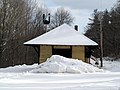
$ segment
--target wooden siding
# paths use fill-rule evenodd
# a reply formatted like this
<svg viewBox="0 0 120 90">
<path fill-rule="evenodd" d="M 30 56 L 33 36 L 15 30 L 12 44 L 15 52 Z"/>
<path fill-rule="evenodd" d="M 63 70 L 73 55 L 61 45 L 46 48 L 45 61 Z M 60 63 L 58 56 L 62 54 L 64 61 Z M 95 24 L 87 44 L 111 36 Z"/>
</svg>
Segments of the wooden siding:
<svg viewBox="0 0 120 90">
<path fill-rule="evenodd" d="M 79 59 L 85 61 L 85 47 L 83 46 L 72 46 L 72 58 L 77 59 Z"/>
<path fill-rule="evenodd" d="M 71 47 L 69 46 L 48 46 L 42 45 L 44 46 L 40 46 L 40 54 L 39 61 L 40 63 L 45 62 L 46 59 L 52 56 L 52 48 L 57 49 L 70 49 Z M 77 59 L 79 59 L 85 61 L 85 46 L 72 46 L 72 50 L 71 54 L 72 52 L 72 58 Z"/>
<path fill-rule="evenodd" d="M 41 63 L 46 61 L 46 59 L 52 56 L 52 46 L 40 46 L 40 55 L 39 62 Z"/>
</svg>

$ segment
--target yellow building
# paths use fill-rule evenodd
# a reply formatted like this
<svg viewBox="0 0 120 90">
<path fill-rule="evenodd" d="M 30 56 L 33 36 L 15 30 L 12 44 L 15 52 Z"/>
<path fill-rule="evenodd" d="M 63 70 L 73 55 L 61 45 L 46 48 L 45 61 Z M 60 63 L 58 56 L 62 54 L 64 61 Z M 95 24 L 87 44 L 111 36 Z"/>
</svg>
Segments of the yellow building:
<svg viewBox="0 0 120 90">
<path fill-rule="evenodd" d="M 86 58 L 89 58 L 90 55 L 85 55 L 90 53 L 86 53 L 86 49 L 88 51 L 87 49 L 89 48 L 90 49 L 98 45 L 98 44 L 85 36 L 79 32 L 72 28 L 69 25 L 65 24 L 64 24 L 46 33 L 31 40 L 24 43 L 26 45 L 30 45 L 34 46 L 34 47 L 38 53 L 39 59 L 38 63 L 43 63 L 41 62 L 47 61 L 45 60 L 53 55 L 59 55 L 64 56 L 70 58 L 79 59 L 87 62 L 89 61 L 86 61 Z M 37 49 L 35 48 L 36 46 L 37 48 Z M 88 56 L 88 57 L 85 57 L 87 56 Z"/>
</svg>

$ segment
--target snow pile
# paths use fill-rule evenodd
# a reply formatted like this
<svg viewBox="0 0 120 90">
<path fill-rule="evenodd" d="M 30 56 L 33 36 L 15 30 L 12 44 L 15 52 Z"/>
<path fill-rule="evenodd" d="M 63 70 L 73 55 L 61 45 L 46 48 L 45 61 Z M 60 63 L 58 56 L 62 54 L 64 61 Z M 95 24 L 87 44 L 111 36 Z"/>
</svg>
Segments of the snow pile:
<svg viewBox="0 0 120 90">
<path fill-rule="evenodd" d="M 24 65 L 18 65 L 5 68 L 0 68 L 0 74 L 1 72 L 4 73 L 21 73 L 28 72 L 32 70 L 38 66 L 38 64 L 28 65 L 22 64 Z"/>
<path fill-rule="evenodd" d="M 86 63 L 82 62 L 81 60 L 73 59 L 66 58 L 62 56 L 56 55 L 51 56 L 48 60 L 47 58 L 47 61 L 41 64 L 35 69 L 34 69 L 31 71 L 29 72 L 40 73 L 86 73 L 99 72 L 103 72 L 103 70 L 98 68 Z"/>
</svg>

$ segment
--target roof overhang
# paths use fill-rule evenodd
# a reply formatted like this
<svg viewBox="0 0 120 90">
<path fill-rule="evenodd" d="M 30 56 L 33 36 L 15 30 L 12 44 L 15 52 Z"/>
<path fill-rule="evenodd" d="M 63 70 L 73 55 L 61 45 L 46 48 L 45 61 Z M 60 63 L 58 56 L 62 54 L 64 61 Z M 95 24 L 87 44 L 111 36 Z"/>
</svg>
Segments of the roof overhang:
<svg viewBox="0 0 120 90">
<path fill-rule="evenodd" d="M 24 43 L 24 45 L 30 45 L 28 46 L 33 45 L 57 45 L 72 46 L 97 46 L 98 44 L 84 35 L 70 27 L 69 25 L 65 24 L 62 25 L 42 35 L 35 38 Z"/>
</svg>

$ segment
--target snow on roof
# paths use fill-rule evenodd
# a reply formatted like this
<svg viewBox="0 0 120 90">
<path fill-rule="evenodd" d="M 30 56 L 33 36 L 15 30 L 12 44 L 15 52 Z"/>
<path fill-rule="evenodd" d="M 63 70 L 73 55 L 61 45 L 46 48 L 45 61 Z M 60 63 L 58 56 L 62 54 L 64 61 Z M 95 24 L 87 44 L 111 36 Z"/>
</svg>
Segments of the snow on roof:
<svg viewBox="0 0 120 90">
<path fill-rule="evenodd" d="M 84 35 L 72 28 L 68 25 L 66 24 L 64 24 L 46 33 L 31 40 L 24 43 L 26 45 L 91 45 L 95 46 L 93 45 L 98 45 L 98 44 Z"/>
</svg>

